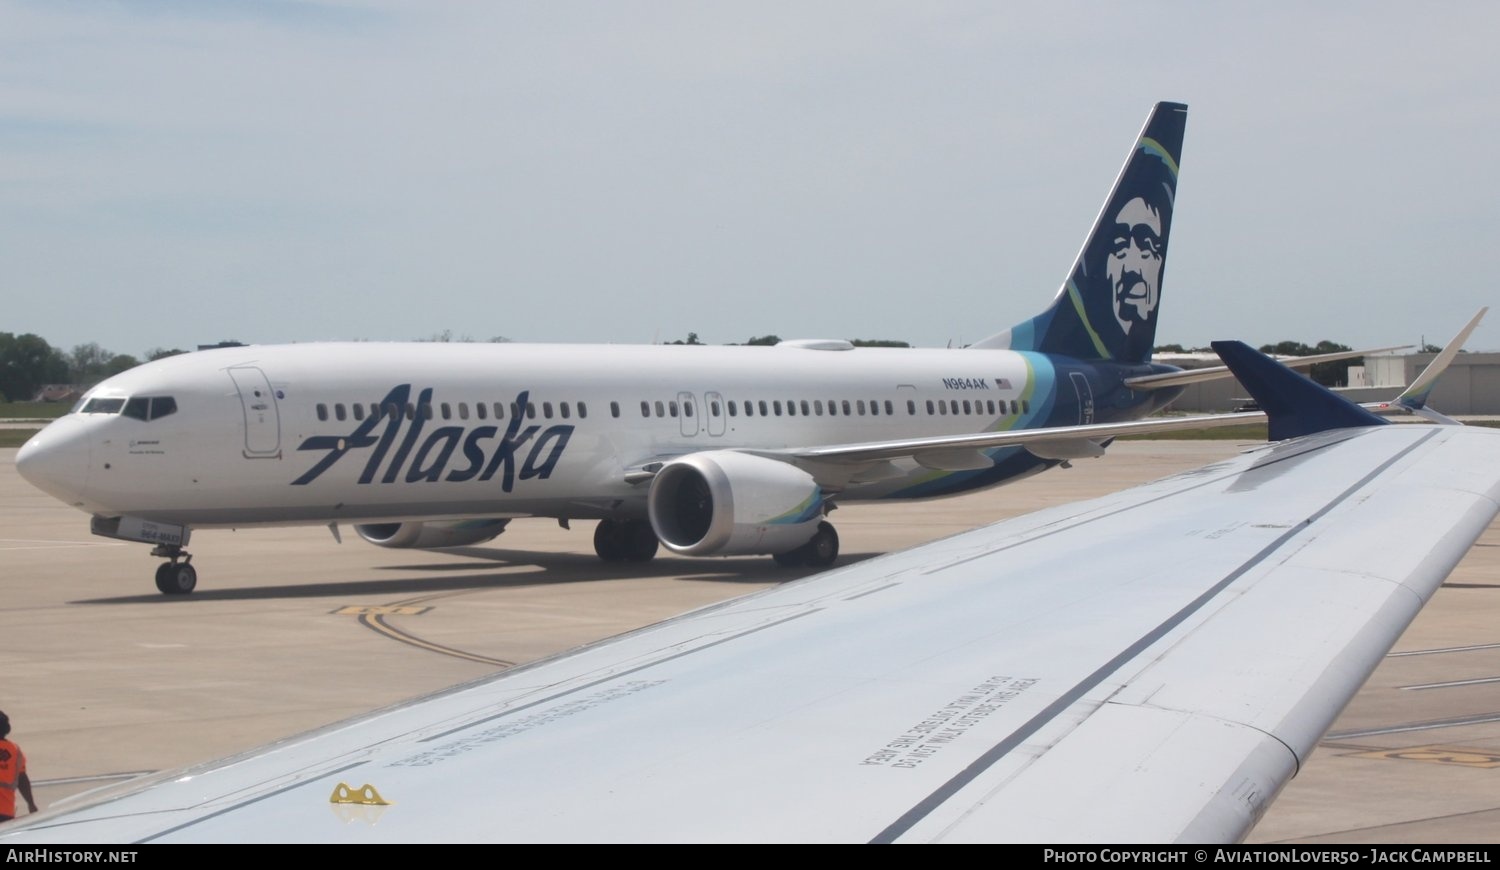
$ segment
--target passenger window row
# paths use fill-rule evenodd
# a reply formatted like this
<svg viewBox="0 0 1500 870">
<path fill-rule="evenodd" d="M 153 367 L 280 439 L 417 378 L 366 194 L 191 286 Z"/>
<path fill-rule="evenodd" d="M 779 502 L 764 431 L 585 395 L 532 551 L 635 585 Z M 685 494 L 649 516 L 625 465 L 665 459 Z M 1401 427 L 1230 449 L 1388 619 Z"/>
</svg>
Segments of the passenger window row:
<svg viewBox="0 0 1500 870">
<path fill-rule="evenodd" d="M 940 400 L 926 400 L 927 415 L 952 416 L 965 415 L 1004 416 L 1030 412 L 1029 400 L 1009 399 L 1009 408 L 1007 412 L 1007 401 L 1003 399 L 999 400 Z"/>
<path fill-rule="evenodd" d="M 893 400 L 803 400 L 729 400 L 721 407 L 719 399 L 708 402 L 711 416 L 717 417 L 726 409 L 729 417 L 783 416 L 895 416 Z M 468 402 L 417 405 L 409 402 L 402 407 L 390 402 L 383 409 L 377 402 L 369 405 L 336 403 L 331 408 L 325 403 L 316 404 L 318 420 L 363 421 L 367 416 L 414 419 L 419 412 L 424 419 L 471 420 L 471 408 Z M 993 400 L 925 400 L 927 416 L 1003 416 L 1030 412 L 1029 400 Z M 581 402 L 528 402 L 524 410 L 513 402 L 508 405 L 512 417 L 523 411 L 527 419 L 537 419 L 539 408 L 542 419 L 572 419 L 575 412 L 578 419 L 587 419 L 587 403 Z M 693 401 L 659 400 L 640 400 L 641 417 L 694 417 L 695 410 Z M 505 419 L 506 405 L 500 402 L 476 403 L 472 406 L 472 419 Z M 917 416 L 918 406 L 916 400 L 905 400 L 908 416 Z M 621 417 L 620 403 L 611 401 L 611 417 Z M 83 410 L 87 414 L 95 402 L 123 402 L 118 399 L 91 400 Z M 152 409 L 153 418 L 176 410 L 174 401 L 170 409 L 158 414 Z M 172 403 L 170 398 L 152 400 Z M 124 413 L 134 416 L 128 407 Z"/>
<path fill-rule="evenodd" d="M 729 417 L 812 416 L 896 416 L 896 407 L 892 400 L 811 400 L 730 400 L 723 404 Z M 1001 416 L 1030 413 L 1029 399 L 948 400 L 925 400 L 925 409 L 928 416 L 970 415 Z M 693 417 L 693 404 L 688 402 L 641 400 L 640 406 L 641 417 Z M 915 400 L 906 400 L 905 405 L 908 416 L 917 416 L 919 406 Z M 719 417 L 722 409 L 718 400 L 708 402 L 711 416 Z M 612 415 L 618 417 L 618 404 L 611 402 Z"/>
<path fill-rule="evenodd" d="M 417 404 L 408 402 L 403 405 L 371 403 L 367 405 L 359 403 L 333 403 L 331 410 L 327 403 L 317 403 L 316 408 L 317 420 L 362 421 L 368 416 L 375 418 L 395 418 L 403 416 L 410 421 L 420 414 L 425 421 L 440 417 L 444 420 L 471 420 L 471 406 L 468 402 L 428 404 Z M 513 402 L 508 405 L 510 417 L 523 415 L 528 419 L 535 419 L 539 415 L 545 419 L 573 419 L 575 412 L 578 419 L 587 419 L 588 412 L 586 402 L 564 402 L 554 403 L 549 401 L 540 403 L 528 402 L 523 410 Z M 507 404 L 500 402 L 474 403 L 472 407 L 472 420 L 502 420 L 506 418 Z"/>
</svg>

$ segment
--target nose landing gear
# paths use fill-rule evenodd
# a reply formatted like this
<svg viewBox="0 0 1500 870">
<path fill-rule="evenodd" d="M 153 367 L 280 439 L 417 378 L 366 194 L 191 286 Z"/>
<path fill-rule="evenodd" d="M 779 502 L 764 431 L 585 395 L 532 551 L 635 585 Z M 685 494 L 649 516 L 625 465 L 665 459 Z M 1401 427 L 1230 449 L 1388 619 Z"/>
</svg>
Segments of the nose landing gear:
<svg viewBox="0 0 1500 870">
<path fill-rule="evenodd" d="M 182 548 L 189 541 L 190 529 L 186 526 L 128 516 L 106 516 L 96 515 L 91 518 L 90 529 L 93 534 L 114 539 L 154 544 L 150 555 L 171 560 L 158 567 L 155 576 L 156 586 L 162 593 L 170 595 L 186 595 L 194 590 L 197 580 L 196 569 L 191 566 L 191 555 Z"/>
<path fill-rule="evenodd" d="M 160 592 L 169 595 L 185 595 L 193 591 L 197 581 L 196 570 L 190 563 L 192 557 L 177 544 L 163 544 L 155 547 L 151 552 L 152 556 L 169 558 L 171 561 L 161 564 L 156 571 L 155 578 L 156 585 Z"/>
</svg>

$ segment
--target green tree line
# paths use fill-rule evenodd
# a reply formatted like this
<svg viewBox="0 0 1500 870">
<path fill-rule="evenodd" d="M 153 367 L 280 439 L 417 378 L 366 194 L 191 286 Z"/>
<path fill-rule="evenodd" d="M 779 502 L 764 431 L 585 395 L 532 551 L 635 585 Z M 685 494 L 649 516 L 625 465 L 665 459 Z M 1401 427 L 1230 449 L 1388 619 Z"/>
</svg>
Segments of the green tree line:
<svg viewBox="0 0 1500 870">
<path fill-rule="evenodd" d="M 93 342 L 77 345 L 70 352 L 54 347 L 37 335 L 0 332 L 0 401 L 28 401 L 43 387 L 50 384 L 68 384 L 86 387 L 147 361 L 186 352 L 180 349 L 153 348 L 144 354 L 144 360 L 132 355 L 114 353 Z"/>
</svg>

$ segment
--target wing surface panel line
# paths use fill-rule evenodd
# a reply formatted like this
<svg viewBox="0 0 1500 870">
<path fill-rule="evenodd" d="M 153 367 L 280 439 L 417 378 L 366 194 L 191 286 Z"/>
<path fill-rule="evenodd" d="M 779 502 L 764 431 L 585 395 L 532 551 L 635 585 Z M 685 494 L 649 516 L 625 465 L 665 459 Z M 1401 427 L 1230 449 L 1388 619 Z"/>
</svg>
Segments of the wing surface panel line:
<svg viewBox="0 0 1500 870">
<path fill-rule="evenodd" d="M 1210 602 L 1229 586 L 1276 552 L 1399 461 L 1436 436 L 1436 431 L 1427 433 L 1400 450 L 1328 502 L 1310 516 L 1285 532 L 1189 603 L 1138 639 L 971 763 L 870 840 L 869 844 L 887 844 L 892 843 L 1023 742 L 1057 717 L 1129 661 L 1133 659 Z M 1301 759 L 1292 751 L 1294 760 L 1300 767 Z"/>
</svg>

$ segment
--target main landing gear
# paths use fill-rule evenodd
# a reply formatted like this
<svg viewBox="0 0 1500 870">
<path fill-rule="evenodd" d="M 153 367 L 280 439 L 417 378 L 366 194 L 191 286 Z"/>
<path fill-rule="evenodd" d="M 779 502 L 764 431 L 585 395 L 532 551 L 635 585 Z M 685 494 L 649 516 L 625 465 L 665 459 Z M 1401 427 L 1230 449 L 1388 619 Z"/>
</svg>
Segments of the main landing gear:
<svg viewBox="0 0 1500 870">
<path fill-rule="evenodd" d="M 774 562 L 783 567 L 802 567 L 825 568 L 831 566 L 837 558 L 839 550 L 838 534 L 830 523 L 824 521 L 819 523 L 817 530 L 812 538 L 801 546 L 793 550 L 773 556 Z"/>
<path fill-rule="evenodd" d="M 196 569 L 190 564 L 191 556 L 177 544 L 155 546 L 151 552 L 152 556 L 169 558 L 171 561 L 164 563 L 158 567 L 155 577 L 156 585 L 160 592 L 169 595 L 186 595 L 194 590 L 197 580 Z"/>
<path fill-rule="evenodd" d="M 594 544 L 597 555 L 603 560 L 609 562 L 647 562 L 654 558 L 659 548 L 659 541 L 649 522 L 642 520 L 620 520 L 604 519 L 597 524 L 594 536 Z"/>
</svg>

